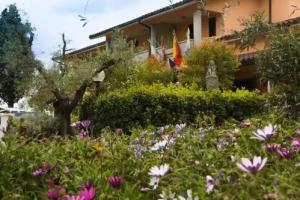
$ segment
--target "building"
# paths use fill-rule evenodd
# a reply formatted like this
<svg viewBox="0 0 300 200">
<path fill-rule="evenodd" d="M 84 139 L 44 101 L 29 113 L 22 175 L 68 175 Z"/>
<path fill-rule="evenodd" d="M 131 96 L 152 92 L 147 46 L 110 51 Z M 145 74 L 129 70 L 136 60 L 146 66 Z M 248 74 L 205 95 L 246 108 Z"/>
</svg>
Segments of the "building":
<svg viewBox="0 0 300 200">
<path fill-rule="evenodd" d="M 72 55 L 81 55 L 92 52 L 97 49 L 104 50 L 110 48 L 112 33 L 116 28 L 122 30 L 129 39 L 133 41 L 137 49 L 136 59 L 141 60 L 145 59 L 155 51 L 159 51 L 161 38 L 163 38 L 167 49 L 167 54 L 171 54 L 172 50 L 172 45 L 173 31 L 175 30 L 177 38 L 183 51 L 187 48 L 187 40 L 186 33 L 188 28 L 190 32 L 192 46 L 196 46 L 206 39 L 217 39 L 222 40 L 230 46 L 234 46 L 239 41 L 231 35 L 233 31 L 240 31 L 242 28 L 240 20 L 251 17 L 255 12 L 260 11 L 264 13 L 271 23 L 282 23 L 291 26 L 300 24 L 300 12 L 293 12 L 294 6 L 300 7 L 300 0 L 206 0 L 205 6 L 202 0 L 182 0 L 182 1 L 136 18 L 132 20 L 108 29 L 90 35 L 90 39 L 94 39 L 104 37 L 106 41 L 69 53 Z M 236 84 L 239 86 L 248 86 L 250 89 L 260 87 L 255 73 L 254 60 L 256 53 L 264 48 L 264 39 L 263 37 L 257 41 L 256 46 L 243 52 L 237 49 L 235 53 L 241 61 L 242 65 L 236 76 L 237 79 Z"/>
</svg>

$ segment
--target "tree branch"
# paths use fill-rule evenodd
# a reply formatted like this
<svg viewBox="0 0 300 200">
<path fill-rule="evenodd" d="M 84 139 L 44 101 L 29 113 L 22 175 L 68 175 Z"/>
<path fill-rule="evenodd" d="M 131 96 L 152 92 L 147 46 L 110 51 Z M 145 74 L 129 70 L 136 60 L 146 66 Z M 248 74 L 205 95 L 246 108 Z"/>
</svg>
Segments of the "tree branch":
<svg viewBox="0 0 300 200">
<path fill-rule="evenodd" d="M 55 86 L 55 82 L 53 80 L 49 79 L 49 78 L 46 73 L 44 68 L 41 66 L 37 66 L 37 68 L 38 72 L 42 75 L 44 79 L 47 83 L 47 84 L 51 86 L 52 84 L 54 87 L 51 91 L 55 97 L 56 98 L 59 100 L 63 98 L 60 93 L 58 88 Z"/>
<path fill-rule="evenodd" d="M 95 71 L 94 76 L 95 76 L 102 71 L 107 69 L 119 62 L 121 61 L 121 59 L 117 60 L 117 61 L 113 59 L 112 59 L 108 61 L 97 67 L 100 67 Z"/>
<path fill-rule="evenodd" d="M 93 82 L 93 80 L 85 80 L 75 93 L 75 94 L 72 101 L 71 100 L 70 107 L 72 111 L 76 106 L 77 106 L 79 102 L 82 98 L 85 92 L 87 87 L 91 85 Z M 101 72 L 102 71 L 109 68 L 114 65 L 115 65 L 116 61 L 114 60 L 110 60 L 104 63 L 95 71 L 94 76 Z"/>
<path fill-rule="evenodd" d="M 62 53 L 61 60 L 57 63 L 59 63 L 60 71 L 61 71 L 61 75 L 62 77 L 64 76 L 66 71 L 64 61 L 66 55 L 67 49 L 67 43 L 65 38 L 65 34 L 63 32 L 62 37 L 63 46 L 62 49 Z"/>
<path fill-rule="evenodd" d="M 63 98 L 58 89 L 56 88 L 52 90 L 51 91 L 57 100 L 62 100 Z"/>
<path fill-rule="evenodd" d="M 65 35 L 63 32 L 62 37 L 63 46 L 62 49 L 62 57 L 64 60 L 66 53 L 67 43 L 65 39 Z"/>
</svg>

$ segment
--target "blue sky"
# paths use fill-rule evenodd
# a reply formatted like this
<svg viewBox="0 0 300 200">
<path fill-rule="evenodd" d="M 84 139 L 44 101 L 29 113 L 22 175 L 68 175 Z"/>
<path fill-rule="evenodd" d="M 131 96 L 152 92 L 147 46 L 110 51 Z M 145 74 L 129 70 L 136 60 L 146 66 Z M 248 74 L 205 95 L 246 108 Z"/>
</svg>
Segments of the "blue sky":
<svg viewBox="0 0 300 200">
<path fill-rule="evenodd" d="M 34 43 L 34 51 L 37 57 L 45 63 L 50 63 L 52 53 L 59 49 L 59 45 L 61 41 L 61 34 L 65 33 L 68 40 L 70 40 L 69 48 L 78 49 L 98 42 L 102 39 L 89 40 L 88 36 L 92 34 L 126 21 L 137 17 L 146 13 L 160 8 L 169 5 L 169 0 L 89 0 L 87 7 L 86 4 L 87 0 L 0 0 L 0 10 L 2 11 L 7 5 L 15 3 L 21 11 L 25 14 L 25 18 L 29 20 L 36 29 L 36 37 Z M 86 27 L 82 27 L 82 24 L 79 19 L 78 15 L 83 15 L 87 17 L 89 21 Z M 175 0 L 172 2 L 177 2 L 181 0 Z"/>
</svg>

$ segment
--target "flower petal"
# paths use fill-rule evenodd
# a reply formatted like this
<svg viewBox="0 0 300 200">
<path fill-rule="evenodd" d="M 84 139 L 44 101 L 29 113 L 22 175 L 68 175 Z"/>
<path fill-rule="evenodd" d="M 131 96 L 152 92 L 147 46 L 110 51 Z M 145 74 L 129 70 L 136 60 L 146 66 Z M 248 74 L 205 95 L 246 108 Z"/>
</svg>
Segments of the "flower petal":
<svg viewBox="0 0 300 200">
<path fill-rule="evenodd" d="M 252 167 L 253 165 L 251 161 L 249 160 L 251 159 L 245 158 L 241 158 L 242 164 L 246 167 Z"/>
<path fill-rule="evenodd" d="M 264 158 L 261 163 L 259 169 L 258 167 L 258 171 L 259 171 L 263 168 L 267 161 L 267 158 Z"/>
<path fill-rule="evenodd" d="M 237 163 L 237 166 L 242 170 L 248 173 L 250 172 L 245 166 L 239 163 Z"/>
<path fill-rule="evenodd" d="M 255 156 L 253 160 L 253 166 L 256 167 L 260 165 L 262 160 L 261 157 L 257 156 Z"/>
</svg>

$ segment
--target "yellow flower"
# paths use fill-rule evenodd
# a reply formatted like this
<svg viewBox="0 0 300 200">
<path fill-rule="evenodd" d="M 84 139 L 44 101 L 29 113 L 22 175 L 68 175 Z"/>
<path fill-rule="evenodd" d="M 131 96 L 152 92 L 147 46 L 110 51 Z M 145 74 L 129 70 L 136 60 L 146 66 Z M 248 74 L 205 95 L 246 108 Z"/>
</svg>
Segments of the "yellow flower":
<svg viewBox="0 0 300 200">
<path fill-rule="evenodd" d="M 84 96 L 88 97 L 91 96 L 91 92 L 90 91 L 86 91 L 84 94 Z"/>
<path fill-rule="evenodd" d="M 102 153 L 104 149 L 98 142 L 95 146 L 95 149 L 97 153 Z"/>
</svg>

